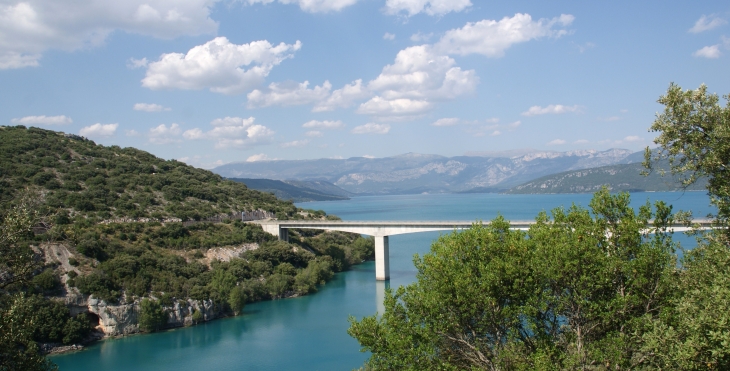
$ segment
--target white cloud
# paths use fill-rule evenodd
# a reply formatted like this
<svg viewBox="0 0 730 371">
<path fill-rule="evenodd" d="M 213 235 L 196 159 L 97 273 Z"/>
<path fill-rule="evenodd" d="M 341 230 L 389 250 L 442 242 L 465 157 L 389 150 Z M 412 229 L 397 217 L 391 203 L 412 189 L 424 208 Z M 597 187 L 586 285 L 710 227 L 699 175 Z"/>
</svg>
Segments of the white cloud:
<svg viewBox="0 0 730 371">
<path fill-rule="evenodd" d="M 556 139 L 547 143 L 547 145 L 562 145 L 566 143 L 566 141 L 561 139 Z"/>
<path fill-rule="evenodd" d="M 278 160 L 275 158 L 271 158 L 266 155 L 266 154 L 260 153 L 262 154 L 256 154 L 248 157 L 246 161 L 247 162 L 267 161 L 273 161 Z"/>
<path fill-rule="evenodd" d="M 494 136 L 498 136 L 502 134 L 501 131 L 497 130 L 494 131 L 489 135 Z"/>
<path fill-rule="evenodd" d="M 309 82 L 298 83 L 290 81 L 281 83 L 271 83 L 268 87 L 267 91 L 255 90 L 247 95 L 249 108 L 264 107 L 275 105 L 287 106 L 309 104 L 321 101 L 329 97 L 332 86 L 330 82 L 326 81 L 320 86 L 316 86 L 311 89 L 308 88 Z"/>
<path fill-rule="evenodd" d="M 391 116 L 395 117 L 414 116 L 424 113 L 432 108 L 432 103 L 425 100 L 419 100 L 405 99 L 405 98 L 389 100 L 379 97 L 375 97 L 370 100 L 360 105 L 357 111 L 360 114 L 368 114 L 378 116 Z"/>
<path fill-rule="evenodd" d="M 529 110 L 522 113 L 520 113 L 524 116 L 531 116 L 549 114 L 561 114 L 571 112 L 575 112 L 579 111 L 579 106 L 576 105 L 572 106 L 566 106 L 557 104 L 559 105 L 549 105 L 545 107 L 537 106 L 533 106 L 528 109 Z"/>
<path fill-rule="evenodd" d="M 313 130 L 305 133 L 305 136 L 312 137 L 321 137 L 325 134 L 324 133 L 320 131 Z"/>
<path fill-rule="evenodd" d="M 307 140 L 294 140 L 294 141 L 282 143 L 279 147 L 285 148 L 298 147 L 302 147 L 308 144 L 310 142 Z"/>
<path fill-rule="evenodd" d="M 96 123 L 96 124 L 84 127 L 80 129 L 79 134 L 85 137 L 92 138 L 106 138 L 110 137 L 114 135 L 118 127 L 118 123 L 106 124 Z"/>
<path fill-rule="evenodd" d="M 218 24 L 209 17 L 211 8 L 219 0 L 190 0 L 180 1 L 158 0 L 131 0 L 119 1 L 97 0 L 56 0 L 52 1 L 36 0 L 15 1 L 11 0 L 0 3 L 0 69 L 17 68 L 38 66 L 44 52 L 50 49 L 69 51 L 101 45 L 114 30 L 168 39 L 184 35 L 197 35 L 216 32 Z"/>
<path fill-rule="evenodd" d="M 456 125 L 460 122 L 458 118 L 441 118 L 431 124 L 431 126 L 435 126 L 439 127 L 444 126 L 451 126 Z"/>
<path fill-rule="evenodd" d="M 255 118 L 226 117 L 215 119 L 210 124 L 214 128 L 206 132 L 198 128 L 188 130 L 183 133 L 184 138 L 192 140 L 205 139 L 215 141 L 214 147 L 218 149 L 233 147 L 234 148 L 248 148 L 253 146 L 270 142 L 274 132 L 265 126 L 257 124 L 254 124 Z"/>
<path fill-rule="evenodd" d="M 433 33 L 424 34 L 424 33 L 419 32 L 415 34 L 413 34 L 410 38 L 410 40 L 414 42 L 426 42 L 430 40 L 433 35 Z"/>
<path fill-rule="evenodd" d="M 710 16 L 703 15 L 697 20 L 693 27 L 688 30 L 688 32 L 693 33 L 698 33 L 706 31 L 718 27 L 727 23 L 727 21 L 721 18 L 714 14 L 708 15 Z"/>
<path fill-rule="evenodd" d="M 580 139 L 575 141 L 574 140 L 573 144 L 585 144 L 589 143 L 589 141 L 584 139 Z"/>
<path fill-rule="evenodd" d="M 351 132 L 354 134 L 387 134 L 391 128 L 389 124 L 384 124 L 369 123 L 353 128 Z"/>
<path fill-rule="evenodd" d="M 385 13 L 393 15 L 403 12 L 407 13 L 407 16 L 412 16 L 423 12 L 432 16 L 440 16 L 452 12 L 459 12 L 471 6 L 472 4 L 470 0 L 386 0 Z"/>
<path fill-rule="evenodd" d="M 623 139 L 623 140 L 627 142 L 635 142 L 640 141 L 643 139 L 638 136 L 628 136 Z"/>
<path fill-rule="evenodd" d="M 226 37 L 218 37 L 206 43 L 194 47 L 185 54 L 179 53 L 163 54 L 158 61 L 149 63 L 145 77 L 142 81 L 143 86 L 154 90 L 167 89 L 198 90 L 207 88 L 214 93 L 233 94 L 246 92 L 263 83 L 265 78 L 273 68 L 284 60 L 292 57 L 294 52 L 301 48 L 301 41 L 291 44 L 281 43 L 275 47 L 266 40 L 256 41 L 243 45 L 232 44 Z"/>
<path fill-rule="evenodd" d="M 161 105 L 156 104 L 140 103 L 136 103 L 133 107 L 134 110 L 138 111 L 153 112 L 170 111 L 172 109 Z"/>
<path fill-rule="evenodd" d="M 455 66 L 455 60 L 447 56 L 436 54 L 429 45 L 421 45 L 407 48 L 400 51 L 397 55 L 393 64 L 385 66 L 379 76 L 368 83 L 368 89 L 379 94 L 366 102 L 361 104 L 356 113 L 380 116 L 411 116 L 421 114 L 431 109 L 435 101 L 449 100 L 474 91 L 479 80 L 474 70 L 464 71 Z"/>
<path fill-rule="evenodd" d="M 495 118 L 489 118 L 485 120 L 488 123 L 496 124 L 497 123 L 500 121 L 499 118 L 493 117 Z"/>
<path fill-rule="evenodd" d="M 153 144 L 163 144 L 176 143 L 181 141 L 179 137 L 182 131 L 178 124 L 172 123 L 169 127 L 164 124 L 160 124 L 160 125 L 149 130 L 148 137 L 149 142 Z"/>
<path fill-rule="evenodd" d="M 330 121 L 326 120 L 324 121 L 312 120 L 303 124 L 302 127 L 307 128 L 330 129 L 340 129 L 345 126 L 341 120 L 334 121 Z"/>
<path fill-rule="evenodd" d="M 713 59 L 719 58 L 720 57 L 722 53 L 721 53 L 719 48 L 719 44 L 718 44 L 710 46 L 706 46 L 698 50 L 693 53 L 693 56 L 698 57 Z"/>
<path fill-rule="evenodd" d="M 137 137 L 141 136 L 141 134 L 135 130 L 133 129 L 131 130 L 125 130 L 125 135 L 129 137 Z"/>
<path fill-rule="evenodd" d="M 376 158 L 376 157 L 372 155 L 369 155 L 365 154 L 367 155 L 362 155 L 361 157 L 369 159 L 373 159 Z"/>
<path fill-rule="evenodd" d="M 514 129 L 520 126 L 521 125 L 521 121 L 516 121 L 507 125 L 509 128 Z"/>
<path fill-rule="evenodd" d="M 383 35 L 383 39 L 388 40 L 394 40 L 395 38 L 395 34 L 389 33 L 387 32 Z"/>
<path fill-rule="evenodd" d="M 475 23 L 469 22 L 463 28 L 449 30 L 434 47 L 440 52 L 448 54 L 457 54 L 461 55 L 480 54 L 490 57 L 502 57 L 507 49 L 514 44 L 544 37 L 561 37 L 569 32 L 563 29 L 557 30 L 552 28 L 557 25 L 568 26 L 573 22 L 574 16 L 563 14 L 556 18 L 533 21 L 530 15 L 517 13 L 511 18 L 505 17 L 499 21 L 491 20 L 483 20 Z"/>
<path fill-rule="evenodd" d="M 50 116 L 41 115 L 39 116 L 28 116 L 20 118 L 13 118 L 11 121 L 12 123 L 20 125 L 61 125 L 70 124 L 74 121 L 71 118 L 64 115 Z"/>
<path fill-rule="evenodd" d="M 138 59 L 130 58 L 127 63 L 127 67 L 131 69 L 143 68 L 148 66 L 149 62 L 146 58 Z"/>
<path fill-rule="evenodd" d="M 372 94 L 367 88 L 362 85 L 362 79 L 354 80 L 351 84 L 346 84 L 343 88 L 333 91 L 330 96 L 316 104 L 312 110 L 314 112 L 318 112 L 331 111 L 337 108 L 345 108 L 350 106 L 357 100 L 364 99 L 372 95 Z"/>
<path fill-rule="evenodd" d="M 325 13 L 333 11 L 339 11 L 346 7 L 356 4 L 358 0 L 278 0 L 279 3 L 284 4 L 295 4 L 299 5 L 300 9 L 306 12 L 313 13 Z M 274 2 L 276 0 L 246 0 L 250 5 L 258 3 L 267 4 Z"/>
</svg>

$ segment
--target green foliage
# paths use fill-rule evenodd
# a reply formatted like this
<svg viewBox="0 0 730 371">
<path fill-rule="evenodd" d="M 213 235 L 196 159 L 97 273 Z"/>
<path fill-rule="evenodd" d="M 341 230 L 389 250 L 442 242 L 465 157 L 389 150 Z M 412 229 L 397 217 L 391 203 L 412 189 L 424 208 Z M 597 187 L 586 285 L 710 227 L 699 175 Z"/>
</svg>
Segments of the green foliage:
<svg viewBox="0 0 730 371">
<path fill-rule="evenodd" d="M 666 306 L 671 274 L 675 266 L 672 240 L 664 230 L 671 217 L 665 204 L 658 204 L 654 215 L 648 205 L 643 206 L 637 215 L 630 207 L 628 193 L 611 197 L 605 189 L 593 198 L 590 211 L 574 206 L 567 210 L 554 209 L 551 217 L 542 212 L 536 219 L 537 223 L 526 232 L 510 230 L 508 222 L 500 217 L 488 225 L 475 224 L 470 230 L 443 236 L 433 243 L 430 253 L 413 259 L 418 271 L 416 283 L 386 294 L 385 311 L 381 318 L 373 316 L 357 321 L 351 318 L 350 332 L 372 355 L 369 363 L 378 370 L 537 369 L 585 369 L 594 365 L 607 365 L 621 369 L 635 367 L 640 356 L 634 344 L 645 320 L 654 317 Z M 658 233 L 652 237 L 641 234 L 645 228 L 654 228 Z M 647 223 L 654 216 L 655 227 Z"/>
<path fill-rule="evenodd" d="M 266 288 L 270 294 L 274 298 L 280 298 L 291 288 L 293 279 L 293 277 L 282 274 L 276 273 L 268 277 L 265 284 Z"/>
<path fill-rule="evenodd" d="M 233 312 L 237 315 L 240 314 L 244 307 L 246 302 L 248 299 L 247 294 L 245 290 L 242 286 L 235 286 L 230 292 L 228 299 L 228 304 Z"/>
<path fill-rule="evenodd" d="M 730 155 L 730 103 L 726 102 L 726 106 L 721 108 L 717 94 L 707 94 L 707 87 L 703 84 L 696 90 L 685 90 L 672 83 L 665 94 L 657 102 L 665 106 L 664 112 L 658 115 L 650 130 L 661 133 L 654 141 L 662 149 L 653 156 L 647 147 L 644 165 L 650 169 L 657 160 L 668 157 L 672 174 L 681 174 L 683 183 L 688 186 L 704 176 L 710 177 L 707 187 L 713 203 L 718 207 L 718 219 L 726 226 L 730 220 L 730 178 L 727 174 L 727 166 Z M 724 95 L 725 100 L 730 100 L 730 95 Z"/>
<path fill-rule="evenodd" d="M 50 268 L 48 268 L 32 278 L 32 285 L 36 291 L 47 295 L 51 295 L 59 293 L 62 287 L 60 279 L 54 270 Z"/>
<path fill-rule="evenodd" d="M 139 325 L 141 330 L 149 332 L 154 332 L 164 328 L 167 323 L 167 314 L 158 301 L 150 299 L 143 299 L 140 304 L 139 321 Z"/>
<path fill-rule="evenodd" d="M 57 367 L 41 355 L 38 346 L 33 337 L 38 318 L 31 300 L 22 294 L 15 294 L 11 296 L 3 296 L 0 303 L 2 310 L 0 314 L 0 370 L 12 370 L 35 371 L 57 370 Z"/>
<path fill-rule="evenodd" d="M 198 310 L 196 308 L 193 312 L 192 316 L 192 320 L 194 324 L 200 323 L 200 322 L 204 321 L 204 317 L 202 313 Z"/>
</svg>

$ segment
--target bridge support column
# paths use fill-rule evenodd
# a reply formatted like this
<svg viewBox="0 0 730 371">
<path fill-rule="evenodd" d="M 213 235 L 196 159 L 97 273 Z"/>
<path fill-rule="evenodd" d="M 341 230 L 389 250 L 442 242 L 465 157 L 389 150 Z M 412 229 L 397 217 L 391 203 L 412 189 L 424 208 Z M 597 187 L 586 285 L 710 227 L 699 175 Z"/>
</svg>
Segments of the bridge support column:
<svg viewBox="0 0 730 371">
<path fill-rule="evenodd" d="M 389 245 L 388 236 L 374 236 L 375 242 L 375 254 L 376 276 L 376 280 L 383 281 L 389 280 L 390 276 L 389 267 Z"/>
<path fill-rule="evenodd" d="M 279 228 L 279 234 L 278 239 L 282 241 L 288 242 L 289 241 L 289 237 L 288 228 Z"/>
</svg>

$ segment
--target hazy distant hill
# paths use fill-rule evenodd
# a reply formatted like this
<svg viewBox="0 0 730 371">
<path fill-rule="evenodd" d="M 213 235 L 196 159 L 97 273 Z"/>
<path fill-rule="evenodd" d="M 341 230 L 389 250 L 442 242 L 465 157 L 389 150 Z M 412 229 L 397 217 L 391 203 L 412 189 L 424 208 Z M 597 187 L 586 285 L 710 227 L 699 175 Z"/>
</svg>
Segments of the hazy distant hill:
<svg viewBox="0 0 730 371">
<path fill-rule="evenodd" d="M 682 189 L 679 178 L 668 174 L 663 177 L 656 170 L 646 177 L 640 174 L 644 169 L 641 163 L 614 165 L 574 171 L 569 171 L 542 177 L 510 189 L 505 193 L 528 193 L 532 194 L 539 193 L 590 193 L 598 190 L 605 185 L 613 191 L 673 191 Z M 705 190 L 707 179 L 703 179 L 687 188 L 687 190 Z M 667 168 L 666 164 L 660 164 L 658 168 Z"/>
<path fill-rule="evenodd" d="M 294 202 L 319 201 L 342 200 L 349 199 L 350 193 L 328 182 L 322 181 L 285 181 L 266 179 L 234 178 L 228 178 L 234 181 L 244 183 L 248 188 L 260 191 L 273 193 L 278 198 L 284 200 L 290 200 Z"/>
<path fill-rule="evenodd" d="M 537 151 L 520 151 L 502 155 L 494 152 L 486 153 L 482 156 L 465 156 L 449 157 L 410 153 L 397 156 L 375 159 L 359 157 L 343 159 L 289 160 L 231 163 L 212 169 L 216 173 L 229 178 L 262 178 L 278 180 L 323 180 L 354 194 L 402 194 L 502 190 L 544 176 L 561 172 L 636 161 L 631 151 L 623 149 L 613 149 L 605 151 L 590 150 L 563 152 Z"/>
</svg>

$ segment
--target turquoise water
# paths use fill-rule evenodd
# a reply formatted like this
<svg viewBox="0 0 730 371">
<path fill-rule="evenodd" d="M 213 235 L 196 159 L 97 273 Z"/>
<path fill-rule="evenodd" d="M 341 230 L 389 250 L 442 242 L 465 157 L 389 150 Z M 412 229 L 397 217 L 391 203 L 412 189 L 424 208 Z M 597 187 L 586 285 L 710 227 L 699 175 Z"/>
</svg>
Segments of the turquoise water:
<svg viewBox="0 0 730 371">
<path fill-rule="evenodd" d="M 384 284 L 374 280 L 374 263 L 358 265 L 354 270 L 339 274 L 316 294 L 304 297 L 251 304 L 246 307 L 242 316 L 214 321 L 197 326 L 154 334 L 133 336 L 99 342 L 82 352 L 52 357 L 62 371 L 97 369 L 108 371 L 139 370 L 349 370 L 359 367 L 368 356 L 359 352 L 359 344 L 346 333 L 349 314 L 358 317 L 374 314 L 380 307 Z M 360 197 L 344 201 L 312 202 L 297 205 L 304 208 L 321 209 L 349 220 L 490 220 L 500 213 L 510 220 L 531 220 L 540 211 L 574 203 L 587 207 L 592 195 L 554 195 L 444 194 L 440 195 L 417 195 Z M 413 282 L 416 273 L 412 263 L 413 254 L 428 252 L 431 241 L 440 233 L 431 232 L 418 234 L 391 236 L 390 241 L 391 287 Z M 708 198 L 704 192 L 631 194 L 635 208 L 649 200 L 663 200 L 678 209 L 693 211 L 695 217 L 703 217 L 711 211 Z M 680 236 L 682 243 L 689 246 L 692 239 Z"/>
</svg>

